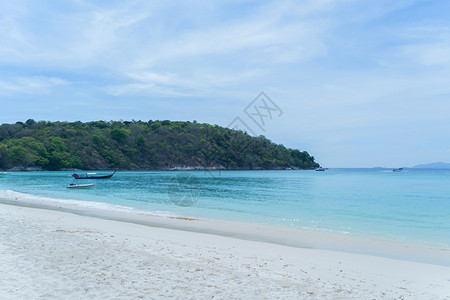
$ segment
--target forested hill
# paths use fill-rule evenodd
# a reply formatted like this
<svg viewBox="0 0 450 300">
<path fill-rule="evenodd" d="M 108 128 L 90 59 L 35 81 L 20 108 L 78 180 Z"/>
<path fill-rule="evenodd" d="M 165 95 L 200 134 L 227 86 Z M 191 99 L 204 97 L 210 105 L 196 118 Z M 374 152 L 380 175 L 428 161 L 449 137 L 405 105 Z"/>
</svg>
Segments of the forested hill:
<svg viewBox="0 0 450 300">
<path fill-rule="evenodd" d="M 146 122 L 140 121 L 125 122 L 119 121 L 97 121 L 85 123 L 79 122 L 61 122 L 35 121 L 30 119 L 24 123 L 4 124 L 0 126 L 0 169 L 41 169 L 46 170 L 75 169 L 128 169 L 132 170 L 188 168 L 227 169 L 282 169 L 286 168 L 309 169 L 318 167 L 313 157 L 304 151 L 288 149 L 281 145 L 276 145 L 264 137 L 252 137 L 243 132 L 208 124 L 199 124 L 192 122 L 150 121 Z"/>
</svg>

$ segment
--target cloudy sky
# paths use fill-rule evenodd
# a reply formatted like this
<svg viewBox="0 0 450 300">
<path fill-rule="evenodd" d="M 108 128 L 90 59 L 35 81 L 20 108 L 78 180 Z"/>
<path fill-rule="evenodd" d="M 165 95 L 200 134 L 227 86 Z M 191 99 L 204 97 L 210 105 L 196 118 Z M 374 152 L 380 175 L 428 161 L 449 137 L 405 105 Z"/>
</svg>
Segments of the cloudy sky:
<svg viewBox="0 0 450 300">
<path fill-rule="evenodd" d="M 310 152 L 323 166 L 336 167 L 410 166 L 435 161 L 450 161 L 450 1 L 386 0 L 323 0 L 269 1 L 236 0 L 224 1 L 82 1 L 6 1 L 0 0 L 0 123 L 11 123 L 28 119 L 69 121 L 112 120 L 194 120 L 227 126 L 237 117 L 258 135 L 262 134 L 275 142 Z M 265 108 L 253 101 L 262 90 L 271 98 L 265 104 L 278 106 L 279 111 L 264 111 L 271 114 L 261 129 L 244 110 L 249 104 L 259 106 L 261 115 Z"/>
</svg>

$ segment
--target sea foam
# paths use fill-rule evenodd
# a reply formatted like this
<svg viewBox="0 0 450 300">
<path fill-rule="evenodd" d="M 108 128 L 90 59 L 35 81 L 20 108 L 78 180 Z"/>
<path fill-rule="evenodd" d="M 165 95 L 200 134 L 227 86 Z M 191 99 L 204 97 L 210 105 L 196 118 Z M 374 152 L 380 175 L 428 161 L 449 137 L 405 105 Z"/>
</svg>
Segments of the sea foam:
<svg viewBox="0 0 450 300">
<path fill-rule="evenodd" d="M 75 212 L 87 212 L 92 211 L 108 213 L 109 212 L 132 214 L 144 214 L 162 217 L 178 217 L 171 212 L 159 211 L 142 211 L 131 207 L 113 204 L 69 199 L 61 199 L 41 196 L 19 192 L 11 190 L 0 190 L 0 202 L 9 203 L 24 206 L 39 207 Z"/>
</svg>

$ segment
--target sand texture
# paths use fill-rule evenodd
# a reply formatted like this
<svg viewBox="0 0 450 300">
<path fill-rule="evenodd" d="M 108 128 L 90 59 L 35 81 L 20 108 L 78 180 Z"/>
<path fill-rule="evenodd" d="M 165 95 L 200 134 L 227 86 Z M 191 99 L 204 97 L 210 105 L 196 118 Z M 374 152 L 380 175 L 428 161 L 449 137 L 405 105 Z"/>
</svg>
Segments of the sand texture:
<svg viewBox="0 0 450 300">
<path fill-rule="evenodd" d="M 450 299 L 450 267 L 334 251 L 299 248 L 201 233 L 168 229 L 82 216 L 70 213 L 0 204 L 0 299 L 143 299 L 164 298 L 187 299 L 384 299 Z"/>
</svg>

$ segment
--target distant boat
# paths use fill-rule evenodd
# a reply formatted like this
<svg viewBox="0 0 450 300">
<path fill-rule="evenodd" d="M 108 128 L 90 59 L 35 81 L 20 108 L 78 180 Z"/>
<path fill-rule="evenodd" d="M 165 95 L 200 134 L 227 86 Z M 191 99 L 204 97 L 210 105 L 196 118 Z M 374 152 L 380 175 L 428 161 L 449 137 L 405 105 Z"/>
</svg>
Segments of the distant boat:
<svg viewBox="0 0 450 300">
<path fill-rule="evenodd" d="M 328 169 L 326 168 L 324 168 L 320 167 L 314 170 L 317 171 L 324 171 Z"/>
<path fill-rule="evenodd" d="M 404 169 L 402 168 L 396 168 L 391 171 L 395 172 L 400 172 Z"/>
<path fill-rule="evenodd" d="M 0 172 L 0 175 L 7 175 L 9 173 L 4 172 Z"/>
<path fill-rule="evenodd" d="M 116 172 L 115 170 L 114 173 L 107 175 L 101 175 L 97 176 L 96 173 L 86 173 L 86 175 L 84 176 L 80 176 L 77 174 L 72 174 L 72 178 L 73 177 L 76 179 L 108 179 L 112 177 Z"/>
<path fill-rule="evenodd" d="M 71 183 L 71 184 L 66 187 L 69 188 L 87 188 L 91 187 L 95 185 L 94 183 L 84 184 L 77 184 Z"/>
</svg>

